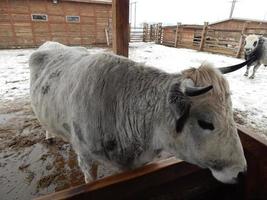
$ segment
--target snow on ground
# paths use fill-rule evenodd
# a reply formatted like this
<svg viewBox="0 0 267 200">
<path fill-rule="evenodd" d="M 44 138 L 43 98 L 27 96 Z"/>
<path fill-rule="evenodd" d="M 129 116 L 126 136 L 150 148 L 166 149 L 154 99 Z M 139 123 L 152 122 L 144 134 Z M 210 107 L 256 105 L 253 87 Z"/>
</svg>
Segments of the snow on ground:
<svg viewBox="0 0 267 200">
<path fill-rule="evenodd" d="M 213 63 L 215 67 L 221 67 L 236 64 L 242 62 L 243 60 L 230 57 L 187 49 L 180 49 L 168 47 L 151 43 L 130 43 L 130 58 L 138 62 L 142 62 L 148 65 L 154 66 L 170 73 L 175 73 L 190 67 L 198 67 L 204 62 L 208 62 Z M 245 68 L 226 75 L 227 79 L 229 80 L 232 93 L 233 106 L 237 114 L 243 116 L 242 123 L 247 124 L 263 132 L 267 135 L 267 94 L 266 90 L 267 86 L 267 67 L 259 67 L 259 69 L 254 80 L 244 77 Z M 34 49 L 23 49 L 19 50 L 0 50 L 0 101 L 15 100 L 13 99 L 28 97 L 29 95 L 29 77 L 28 58 Z M 103 49 L 97 48 L 87 49 L 92 53 L 103 51 Z"/>
<path fill-rule="evenodd" d="M 247 125 L 259 130 L 267 135 L 267 67 L 261 66 L 258 70 L 254 79 L 249 79 L 243 75 L 245 72 L 246 68 L 241 69 L 232 73 L 225 75 L 229 82 L 232 95 L 233 106 L 236 113 L 237 118 L 242 118 L 242 124 Z M 191 67 L 199 67 L 202 63 L 207 62 L 211 63 L 216 67 L 222 67 L 237 64 L 243 62 L 244 60 L 231 57 L 203 52 L 187 49 L 180 49 L 158 45 L 151 43 L 132 43 L 130 46 L 130 58 L 136 61 L 145 63 L 146 65 L 150 65 L 161 69 L 170 73 L 175 73 Z M 252 67 L 251 72 L 252 74 Z"/>
<path fill-rule="evenodd" d="M 30 56 L 34 51 L 34 49 L 18 49 L 14 50 L 0 50 L 0 101 L 13 100 L 18 98 L 22 98 L 29 95 L 29 82 L 30 74 L 28 65 L 28 61 Z M 105 50 L 100 48 L 91 48 L 89 52 L 96 53 Z"/>
</svg>

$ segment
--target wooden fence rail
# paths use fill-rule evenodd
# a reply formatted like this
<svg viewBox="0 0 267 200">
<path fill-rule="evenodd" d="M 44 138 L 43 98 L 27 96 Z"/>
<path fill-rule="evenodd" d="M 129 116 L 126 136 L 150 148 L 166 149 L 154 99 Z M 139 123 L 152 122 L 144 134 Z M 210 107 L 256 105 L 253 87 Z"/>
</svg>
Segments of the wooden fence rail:
<svg viewBox="0 0 267 200">
<path fill-rule="evenodd" d="M 129 25 L 129 42 L 154 42 L 158 44 L 161 44 L 162 42 L 162 24 L 160 23 L 158 24 L 154 24 L 150 25 L 148 24 L 144 24 L 143 27 L 131 27 L 131 25 Z M 108 46 L 111 46 L 112 40 L 112 28 L 109 26 L 108 25 L 105 29 L 106 42 Z"/>
<path fill-rule="evenodd" d="M 220 183 L 214 179 L 209 171 L 179 160 L 172 158 L 166 160 L 155 162 L 134 170 L 115 175 L 90 183 L 43 196 L 38 198 L 38 200 L 44 200 L 75 199 L 79 200 L 86 199 L 96 200 L 115 199 L 119 200 L 126 199 L 148 199 L 152 200 L 157 199 L 182 199 L 199 200 L 203 199 L 208 200 L 216 199 L 218 200 L 241 199 L 247 200 L 256 199 L 266 199 L 267 193 L 267 139 L 261 135 L 253 133 L 239 126 L 238 131 L 244 150 L 248 166 L 247 174 L 243 177 L 237 185 L 229 185 Z"/>
</svg>

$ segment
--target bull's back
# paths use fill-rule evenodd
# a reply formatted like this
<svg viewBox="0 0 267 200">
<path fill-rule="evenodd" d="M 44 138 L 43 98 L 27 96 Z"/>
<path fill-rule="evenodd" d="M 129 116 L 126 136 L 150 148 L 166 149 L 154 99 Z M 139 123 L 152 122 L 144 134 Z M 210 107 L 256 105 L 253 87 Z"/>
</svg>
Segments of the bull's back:
<svg viewBox="0 0 267 200">
<path fill-rule="evenodd" d="M 68 124 L 68 96 L 70 93 L 73 85 L 73 81 L 76 80 L 75 73 L 76 70 L 72 70 L 76 63 L 84 57 L 88 55 L 88 53 L 71 49 L 63 49 L 50 49 L 38 50 L 31 55 L 29 62 L 31 79 L 30 80 L 30 92 L 32 107 L 39 120 L 46 130 L 64 138 L 65 140 L 69 140 L 70 132 L 70 127 Z"/>
</svg>

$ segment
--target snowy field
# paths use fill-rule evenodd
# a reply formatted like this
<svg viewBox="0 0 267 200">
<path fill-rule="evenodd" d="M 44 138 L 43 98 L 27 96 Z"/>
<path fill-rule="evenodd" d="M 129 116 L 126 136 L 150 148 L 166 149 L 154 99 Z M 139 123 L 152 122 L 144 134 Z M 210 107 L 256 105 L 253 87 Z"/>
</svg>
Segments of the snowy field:
<svg viewBox="0 0 267 200">
<path fill-rule="evenodd" d="M 227 75 L 226 76 L 229 81 L 232 94 L 233 106 L 236 112 L 236 116 L 241 124 L 254 128 L 267 135 L 267 94 L 266 90 L 267 86 L 267 67 L 261 66 L 256 75 L 255 79 L 249 79 L 243 76 L 245 68 L 242 69 Z M 210 62 L 216 67 L 221 67 L 236 64 L 242 62 L 243 60 L 225 56 L 195 51 L 196 50 L 182 49 L 178 49 L 150 43 L 132 43 L 130 46 L 130 58 L 138 62 L 142 62 L 148 65 L 156 67 L 171 73 L 175 73 L 190 67 L 198 67 L 204 62 Z M 24 50 L 0 50 L 0 102 L 12 100 L 19 98 L 24 98 L 29 96 L 29 76 L 28 59 L 30 55 L 34 50 L 30 49 Z M 106 50 L 98 48 L 87 49 L 93 53 L 97 52 L 106 51 Z"/>
</svg>

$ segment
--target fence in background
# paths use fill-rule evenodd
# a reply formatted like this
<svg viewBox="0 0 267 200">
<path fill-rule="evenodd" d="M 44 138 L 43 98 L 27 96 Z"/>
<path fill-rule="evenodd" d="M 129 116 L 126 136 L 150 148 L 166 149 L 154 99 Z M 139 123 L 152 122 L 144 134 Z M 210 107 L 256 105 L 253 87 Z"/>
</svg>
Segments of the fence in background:
<svg viewBox="0 0 267 200">
<path fill-rule="evenodd" d="M 179 22 L 176 27 L 174 26 L 167 26 L 162 28 L 162 32 L 163 32 L 161 44 L 163 45 L 176 47 L 177 48 L 188 48 L 203 51 L 223 54 L 237 57 L 241 57 L 243 52 L 243 46 L 245 35 L 250 34 L 257 34 L 267 36 L 267 28 L 261 27 L 257 27 L 248 23 L 245 23 L 242 29 L 218 28 L 213 27 L 208 25 L 208 23 L 205 23 L 204 26 L 192 25 L 181 25 Z"/>
<path fill-rule="evenodd" d="M 160 23 L 158 24 L 154 24 L 148 25 L 150 24 L 144 24 L 143 27 L 131 27 L 131 25 L 130 24 L 129 37 L 129 42 L 154 42 L 158 44 L 161 44 L 162 42 L 162 24 Z M 111 46 L 112 42 L 112 30 L 111 23 L 109 23 L 109 24 L 105 29 L 106 38 L 106 42 L 108 46 Z"/>
</svg>

